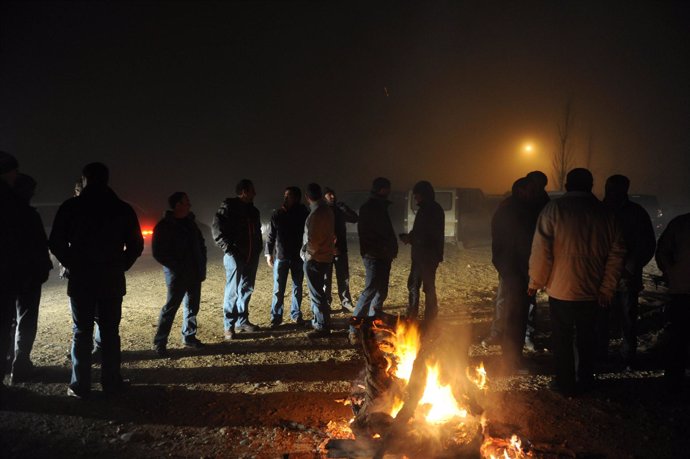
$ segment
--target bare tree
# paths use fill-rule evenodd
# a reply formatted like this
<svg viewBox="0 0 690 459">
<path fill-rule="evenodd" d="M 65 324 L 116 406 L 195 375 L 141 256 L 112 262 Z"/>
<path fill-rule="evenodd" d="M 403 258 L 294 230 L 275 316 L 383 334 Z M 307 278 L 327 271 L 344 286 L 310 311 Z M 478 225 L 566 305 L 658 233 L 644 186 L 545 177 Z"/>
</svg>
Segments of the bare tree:
<svg viewBox="0 0 690 459">
<path fill-rule="evenodd" d="M 568 99 L 563 111 L 562 118 L 557 122 L 558 134 L 558 141 L 557 148 L 553 155 L 552 164 L 555 181 L 558 190 L 563 192 L 567 173 L 572 168 L 574 160 L 573 135 L 574 117 L 572 100 Z"/>
</svg>

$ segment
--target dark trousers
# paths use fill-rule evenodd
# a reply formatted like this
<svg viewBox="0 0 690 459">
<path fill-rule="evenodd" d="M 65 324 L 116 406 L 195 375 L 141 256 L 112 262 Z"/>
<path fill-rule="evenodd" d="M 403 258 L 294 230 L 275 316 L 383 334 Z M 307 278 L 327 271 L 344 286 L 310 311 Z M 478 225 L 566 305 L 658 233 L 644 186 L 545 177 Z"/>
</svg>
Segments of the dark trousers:
<svg viewBox="0 0 690 459">
<path fill-rule="evenodd" d="M 668 339 L 666 344 L 665 361 L 665 369 L 664 378 L 669 389 L 676 391 L 682 389 L 686 366 L 688 358 L 688 346 L 690 343 L 690 333 L 688 333 L 688 327 L 690 327 L 690 294 L 672 294 L 670 304 L 666 306 L 665 311 L 667 326 Z"/>
<path fill-rule="evenodd" d="M 621 355 L 625 364 L 629 365 L 634 363 L 636 354 L 637 344 L 638 293 L 630 290 L 616 292 L 609 308 L 600 308 L 598 315 L 597 328 L 597 342 L 596 357 L 602 361 L 606 361 L 608 357 L 608 352 L 610 333 L 612 329 L 621 331 L 622 339 Z"/>
<path fill-rule="evenodd" d="M 91 295 L 86 294 L 70 296 L 70 305 L 72 310 L 73 330 L 71 387 L 77 392 L 88 393 L 91 385 L 91 354 L 93 343 L 93 335 L 94 321 L 97 316 L 101 340 L 102 357 L 101 370 L 101 383 L 104 389 L 113 388 L 121 384 L 122 380 L 120 373 L 121 353 L 119 330 L 122 308 L 122 297 L 102 298 Z"/>
<path fill-rule="evenodd" d="M 274 260 L 273 275 L 274 284 L 273 289 L 273 297 L 271 307 L 271 324 L 281 324 L 283 320 L 284 308 L 284 298 L 286 289 L 288 273 L 291 272 L 292 282 L 292 290 L 290 316 L 293 321 L 297 321 L 302 319 L 301 304 L 303 291 L 304 269 L 304 262 L 299 258 L 294 259 L 278 259 Z"/>
<path fill-rule="evenodd" d="M 8 354 L 10 349 L 11 337 L 11 327 L 15 312 L 16 294 L 6 293 L 0 293 L 0 386 L 2 386 L 2 380 L 8 368 Z"/>
<path fill-rule="evenodd" d="M 331 263 L 318 262 L 314 260 L 309 260 L 304 263 L 304 270 L 306 275 L 308 288 L 310 293 L 311 307 L 313 315 L 312 325 L 315 330 L 330 330 L 330 308 L 325 293 L 325 283 L 327 272 L 331 267 Z"/>
<path fill-rule="evenodd" d="M 527 293 L 528 283 L 528 279 L 519 276 L 502 278 L 502 288 L 504 316 L 504 329 L 501 343 L 504 359 L 509 365 L 518 366 L 521 361 L 531 297 Z"/>
<path fill-rule="evenodd" d="M 347 252 L 346 253 L 335 256 L 332 266 L 335 270 L 338 294 L 341 304 L 347 308 L 352 309 L 352 300 L 349 285 L 349 264 Z M 326 297 L 329 304 L 332 304 L 332 285 L 333 269 L 329 269 L 327 273 L 325 288 L 326 286 Z"/>
<path fill-rule="evenodd" d="M 154 340 L 154 346 L 166 346 L 175 316 L 181 304 L 183 303 L 182 338 L 184 342 L 195 338 L 197 331 L 197 316 L 200 306 L 201 282 L 197 280 L 184 280 L 177 277 L 168 269 L 164 268 L 164 273 L 167 290 L 167 298 L 165 304 L 160 311 L 157 331 Z"/>
<path fill-rule="evenodd" d="M 408 318 L 417 318 L 419 310 L 420 296 L 420 288 L 423 288 L 425 296 L 425 304 L 424 319 L 428 321 L 435 319 L 438 313 L 438 306 L 435 283 L 435 279 L 438 263 L 425 263 L 414 260 L 412 260 L 410 272 L 407 283 L 408 291 L 408 306 L 406 314 Z"/>
<path fill-rule="evenodd" d="M 37 327 L 39 307 L 41 295 L 41 285 L 29 292 L 20 294 L 16 297 L 15 321 L 16 325 L 14 337 L 14 358 L 12 366 L 12 372 L 16 374 L 30 372 L 33 366 L 30 359 L 30 356 L 37 332 Z"/>
<path fill-rule="evenodd" d="M 593 380 L 593 364 L 596 342 L 596 336 L 595 325 L 599 307 L 597 301 L 565 301 L 550 297 L 549 299 L 552 327 L 552 335 L 556 380 L 557 386 L 566 391 L 574 391 L 576 382 L 585 385 L 590 384 Z"/>
<path fill-rule="evenodd" d="M 367 257 L 363 257 L 363 262 L 365 269 L 365 285 L 353 313 L 353 317 L 361 318 L 374 316 L 383 312 L 383 304 L 388 294 L 388 289 L 392 259 L 376 259 Z M 355 327 L 351 327 L 351 331 L 356 331 Z"/>
</svg>

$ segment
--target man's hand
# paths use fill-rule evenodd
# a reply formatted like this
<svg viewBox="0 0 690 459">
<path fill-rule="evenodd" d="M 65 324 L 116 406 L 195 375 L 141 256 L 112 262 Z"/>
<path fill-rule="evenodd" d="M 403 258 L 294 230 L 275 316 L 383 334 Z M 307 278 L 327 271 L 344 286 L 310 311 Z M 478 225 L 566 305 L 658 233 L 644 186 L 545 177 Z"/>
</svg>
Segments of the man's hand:
<svg viewBox="0 0 690 459">
<path fill-rule="evenodd" d="M 269 267 L 273 268 L 274 259 L 272 255 L 270 255 L 266 254 L 265 257 L 266 257 L 266 261 Z"/>
<path fill-rule="evenodd" d="M 600 292 L 598 295 L 598 301 L 599 305 L 603 308 L 605 308 L 609 307 L 612 301 L 612 295 L 606 294 Z"/>
<path fill-rule="evenodd" d="M 527 290 L 528 297 L 529 296 L 535 296 L 538 290 L 538 289 L 530 287 Z"/>
</svg>

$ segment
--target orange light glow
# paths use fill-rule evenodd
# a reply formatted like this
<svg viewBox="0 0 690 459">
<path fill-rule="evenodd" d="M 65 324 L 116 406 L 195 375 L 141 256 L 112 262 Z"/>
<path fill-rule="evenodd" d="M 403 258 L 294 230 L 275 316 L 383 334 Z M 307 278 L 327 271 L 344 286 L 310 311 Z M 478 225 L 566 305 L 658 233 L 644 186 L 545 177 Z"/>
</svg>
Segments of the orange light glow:
<svg viewBox="0 0 690 459">
<path fill-rule="evenodd" d="M 145 229 L 143 230 L 142 231 L 142 236 L 145 240 L 148 237 L 152 236 L 153 232 L 154 231 L 149 229 Z"/>
</svg>

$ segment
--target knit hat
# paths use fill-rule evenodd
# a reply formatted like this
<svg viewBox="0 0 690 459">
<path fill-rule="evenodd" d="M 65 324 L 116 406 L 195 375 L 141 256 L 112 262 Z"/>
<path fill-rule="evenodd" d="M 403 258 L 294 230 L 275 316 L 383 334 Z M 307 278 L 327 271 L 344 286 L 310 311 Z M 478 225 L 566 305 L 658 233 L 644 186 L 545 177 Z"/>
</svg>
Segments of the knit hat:
<svg viewBox="0 0 690 459">
<path fill-rule="evenodd" d="M 18 169 L 18 163 L 15 157 L 10 154 L 0 150 L 0 174 L 4 174 L 13 170 Z"/>
</svg>

